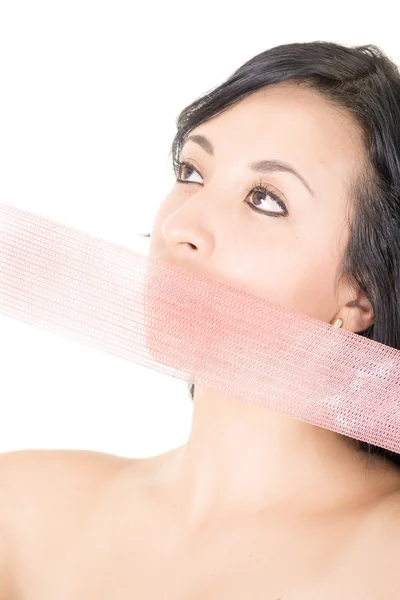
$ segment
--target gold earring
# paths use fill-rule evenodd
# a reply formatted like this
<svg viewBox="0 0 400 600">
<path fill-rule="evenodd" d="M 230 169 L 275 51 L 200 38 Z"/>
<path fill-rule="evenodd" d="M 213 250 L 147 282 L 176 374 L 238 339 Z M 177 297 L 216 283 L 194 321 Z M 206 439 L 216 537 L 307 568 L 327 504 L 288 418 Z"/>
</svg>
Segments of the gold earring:
<svg viewBox="0 0 400 600">
<path fill-rule="evenodd" d="M 342 327 L 343 323 L 343 320 L 339 318 L 338 319 L 337 318 L 333 324 L 333 326 L 338 328 Z"/>
</svg>

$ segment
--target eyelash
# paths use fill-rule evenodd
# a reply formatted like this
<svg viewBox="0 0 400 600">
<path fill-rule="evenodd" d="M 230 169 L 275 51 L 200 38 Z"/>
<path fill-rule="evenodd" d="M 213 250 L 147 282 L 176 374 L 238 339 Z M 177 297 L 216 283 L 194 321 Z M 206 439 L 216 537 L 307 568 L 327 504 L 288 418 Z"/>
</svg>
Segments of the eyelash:
<svg viewBox="0 0 400 600">
<path fill-rule="evenodd" d="M 288 215 L 288 212 L 285 204 L 281 198 L 276 193 L 272 192 L 268 186 L 262 179 L 257 182 L 254 182 L 249 189 L 246 189 L 248 195 L 252 192 L 261 192 L 266 195 L 269 196 L 283 209 L 284 213 L 276 213 L 258 209 L 247 202 L 250 209 L 265 216 L 284 217 Z M 199 183 L 197 182 L 190 182 L 179 180 L 178 175 L 181 167 L 186 166 L 190 169 L 192 169 L 200 175 L 199 171 L 190 162 L 185 160 L 181 161 L 177 160 L 174 164 L 174 170 L 177 182 L 185 184 L 192 183 Z"/>
</svg>

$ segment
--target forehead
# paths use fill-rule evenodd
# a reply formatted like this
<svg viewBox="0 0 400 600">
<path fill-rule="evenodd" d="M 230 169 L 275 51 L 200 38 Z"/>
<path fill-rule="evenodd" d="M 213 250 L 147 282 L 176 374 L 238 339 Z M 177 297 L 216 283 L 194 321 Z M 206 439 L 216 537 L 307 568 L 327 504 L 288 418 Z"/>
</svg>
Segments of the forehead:
<svg viewBox="0 0 400 600">
<path fill-rule="evenodd" d="M 363 162 L 361 159 L 364 151 L 360 129 L 351 115 L 341 108 L 334 106 L 317 93 L 307 88 L 286 83 L 272 85 L 249 96 L 219 115 L 200 125 L 191 132 L 205 135 L 210 139 L 214 147 L 214 160 L 218 163 L 226 162 L 229 167 L 238 167 L 250 161 L 264 159 L 280 159 L 291 163 L 309 179 L 316 192 L 325 193 L 327 185 L 335 183 L 336 187 L 351 178 Z"/>
</svg>

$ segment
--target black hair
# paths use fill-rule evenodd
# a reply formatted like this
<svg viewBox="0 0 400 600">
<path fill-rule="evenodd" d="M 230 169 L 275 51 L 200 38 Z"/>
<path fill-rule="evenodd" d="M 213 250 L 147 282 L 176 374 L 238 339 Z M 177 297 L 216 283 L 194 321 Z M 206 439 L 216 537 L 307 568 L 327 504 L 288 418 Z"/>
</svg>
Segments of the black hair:
<svg viewBox="0 0 400 600">
<path fill-rule="evenodd" d="M 182 110 L 176 121 L 177 129 L 170 152 L 175 172 L 179 161 L 182 148 L 191 130 L 229 108 L 247 96 L 270 85 L 285 82 L 306 86 L 320 95 L 333 106 L 350 114 L 361 136 L 365 150 L 365 156 L 360 157 L 360 174 L 354 177 L 350 190 L 352 217 L 349 221 L 350 236 L 338 277 L 345 277 L 364 292 L 374 310 L 374 324 L 357 334 L 400 350 L 400 76 L 398 68 L 380 48 L 374 45 L 346 46 L 331 42 L 316 41 L 304 43 L 291 43 L 270 48 L 247 61 L 217 87 L 206 93 Z M 400 466 L 400 454 L 357 440 L 359 450 L 386 458 Z M 194 384 L 189 383 L 189 392 L 193 401 Z"/>
</svg>

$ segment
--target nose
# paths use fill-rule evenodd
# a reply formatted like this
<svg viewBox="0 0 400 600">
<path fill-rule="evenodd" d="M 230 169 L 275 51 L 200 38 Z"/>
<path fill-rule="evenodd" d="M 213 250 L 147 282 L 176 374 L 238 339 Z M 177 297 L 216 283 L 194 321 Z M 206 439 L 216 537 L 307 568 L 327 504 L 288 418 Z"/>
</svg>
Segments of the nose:
<svg viewBox="0 0 400 600">
<path fill-rule="evenodd" d="M 210 228 L 201 223 L 198 216 L 190 215 L 185 212 L 178 210 L 167 218 L 162 225 L 162 234 L 169 251 L 180 257 L 190 259 L 203 259 L 212 254 L 214 246 L 214 237 Z"/>
</svg>

